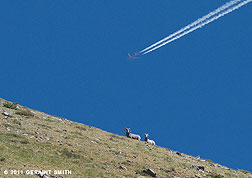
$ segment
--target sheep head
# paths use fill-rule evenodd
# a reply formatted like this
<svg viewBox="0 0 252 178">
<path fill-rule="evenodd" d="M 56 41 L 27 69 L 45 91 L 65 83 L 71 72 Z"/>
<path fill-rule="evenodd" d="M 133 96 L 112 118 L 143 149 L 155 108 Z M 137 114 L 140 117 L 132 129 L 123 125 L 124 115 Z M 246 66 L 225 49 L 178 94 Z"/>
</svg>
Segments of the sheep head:
<svg viewBox="0 0 252 178">
<path fill-rule="evenodd" d="M 126 128 L 124 129 L 128 132 L 130 132 L 130 128 Z"/>
</svg>

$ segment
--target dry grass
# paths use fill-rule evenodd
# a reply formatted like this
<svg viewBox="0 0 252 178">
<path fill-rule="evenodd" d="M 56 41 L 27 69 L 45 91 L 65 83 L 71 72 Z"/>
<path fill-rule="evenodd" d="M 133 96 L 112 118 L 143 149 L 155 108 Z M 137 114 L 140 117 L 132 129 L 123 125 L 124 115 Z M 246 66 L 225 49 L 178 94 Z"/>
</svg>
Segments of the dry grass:
<svg viewBox="0 0 252 178">
<path fill-rule="evenodd" d="M 169 149 L 151 145 L 114 134 L 109 133 L 96 128 L 73 122 L 60 118 L 48 115 L 44 113 L 21 108 L 22 113 L 29 111 L 32 115 L 16 113 L 13 109 L 5 108 L 13 117 L 5 117 L 0 114 L 0 176 L 3 177 L 3 170 L 10 169 L 29 170 L 34 169 L 51 170 L 60 169 L 73 171 L 71 175 L 61 175 L 68 178 L 104 177 L 112 178 L 121 177 L 139 177 L 140 175 L 149 176 L 143 173 L 143 170 L 149 168 L 155 171 L 159 177 L 189 177 L 197 175 L 208 177 L 217 178 L 222 176 L 235 178 L 252 177 L 250 173 L 245 171 L 236 171 L 214 163 L 212 161 L 199 159 L 185 154 L 179 154 Z M 205 170 L 201 172 L 194 167 L 197 166 L 204 166 Z M 120 165 L 126 167 L 127 170 L 119 169 Z M 24 174 L 17 177 L 27 177 Z"/>
</svg>

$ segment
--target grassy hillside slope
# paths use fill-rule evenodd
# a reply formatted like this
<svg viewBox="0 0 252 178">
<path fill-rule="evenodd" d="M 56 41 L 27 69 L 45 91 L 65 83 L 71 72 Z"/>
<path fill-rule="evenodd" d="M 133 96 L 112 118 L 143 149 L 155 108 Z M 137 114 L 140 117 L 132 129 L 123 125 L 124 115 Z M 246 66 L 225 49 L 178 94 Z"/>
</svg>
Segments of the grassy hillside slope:
<svg viewBox="0 0 252 178">
<path fill-rule="evenodd" d="M 236 178 L 247 178 L 252 176 L 249 172 L 241 170 L 233 170 L 215 163 L 209 160 L 202 159 L 156 146 L 152 146 L 145 143 L 122 136 L 103 131 L 94 127 L 88 126 L 61 118 L 53 116 L 37 111 L 0 99 L 0 177 L 40 177 L 37 175 L 27 175 L 25 171 L 34 170 L 51 170 L 51 177 L 89 178 L 110 177 L 108 178 L 125 177 L 147 178 L 152 176 L 143 171 L 149 168 L 155 172 L 157 177 L 165 177 L 172 178 L 179 177 L 183 178 L 204 177 L 221 178 L 219 177 Z M 70 170 L 71 174 L 67 171 L 63 172 L 59 175 L 54 174 L 54 170 Z M 12 170 L 21 170 L 15 175 L 11 175 Z M 4 174 L 4 170 L 8 170 L 8 174 Z"/>
</svg>

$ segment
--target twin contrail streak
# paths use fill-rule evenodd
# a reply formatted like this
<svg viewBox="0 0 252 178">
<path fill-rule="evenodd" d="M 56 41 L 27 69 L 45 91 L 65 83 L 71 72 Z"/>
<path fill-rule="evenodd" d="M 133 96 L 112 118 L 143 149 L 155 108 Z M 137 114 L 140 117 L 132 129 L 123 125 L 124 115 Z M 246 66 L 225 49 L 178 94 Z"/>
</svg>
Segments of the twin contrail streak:
<svg viewBox="0 0 252 178">
<path fill-rule="evenodd" d="M 174 33 L 163 39 L 148 47 L 141 51 L 139 52 L 142 53 L 165 41 L 177 35 L 190 28 L 191 28 L 196 25 L 217 14 L 223 10 L 224 10 L 241 1 L 242 0 L 234 0 L 232 1 L 231 1 L 225 4 L 217 9 L 202 17 L 198 19 L 192 23 L 188 25 Z"/>
<path fill-rule="evenodd" d="M 190 24 L 174 33 L 163 39 L 148 47 L 141 51 L 139 53 L 143 55 L 153 51 L 167 44 L 184 36 L 206 25 L 235 10 L 243 6 L 252 1 L 252 0 L 246 0 L 242 2 L 241 1 L 243 0 L 233 0 L 225 4 L 217 9 L 202 17 Z"/>
</svg>

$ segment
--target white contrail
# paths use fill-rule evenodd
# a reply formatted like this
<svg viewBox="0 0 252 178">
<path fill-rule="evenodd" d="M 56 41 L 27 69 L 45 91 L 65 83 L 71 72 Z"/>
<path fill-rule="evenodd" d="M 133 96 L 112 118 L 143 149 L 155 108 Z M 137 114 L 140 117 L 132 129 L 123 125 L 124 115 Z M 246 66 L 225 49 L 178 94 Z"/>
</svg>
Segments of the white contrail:
<svg viewBox="0 0 252 178">
<path fill-rule="evenodd" d="M 184 27 L 176 32 L 161 40 L 150 46 L 146 48 L 139 52 L 142 53 L 152 48 L 169 39 L 193 27 L 194 26 L 199 24 L 200 23 L 201 23 L 211 17 L 226 9 L 239 2 L 243 0 L 233 0 L 229 2 L 228 2 L 222 6 L 215 10 L 202 17 L 198 19 L 192 23 Z"/>
<path fill-rule="evenodd" d="M 149 50 L 144 52 L 142 55 L 146 54 L 159 48 L 169 43 L 186 35 L 187 34 L 188 34 L 212 22 L 229 13 L 230 13 L 235 10 L 243 6 L 252 1 L 252 0 L 247 0 L 243 2 L 242 2 L 235 6 L 231 8 L 230 8 L 223 12 L 218 14 L 213 17 L 202 23 L 200 23 L 196 26 L 192 28 L 188 29 L 190 30 L 185 31 L 181 34 L 176 36 L 165 42 L 164 42 L 161 44 Z"/>
</svg>

